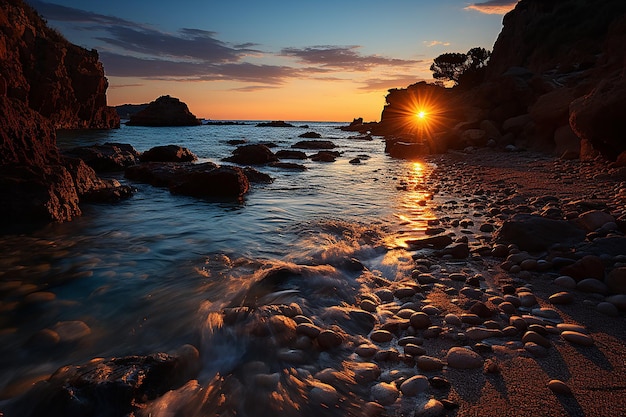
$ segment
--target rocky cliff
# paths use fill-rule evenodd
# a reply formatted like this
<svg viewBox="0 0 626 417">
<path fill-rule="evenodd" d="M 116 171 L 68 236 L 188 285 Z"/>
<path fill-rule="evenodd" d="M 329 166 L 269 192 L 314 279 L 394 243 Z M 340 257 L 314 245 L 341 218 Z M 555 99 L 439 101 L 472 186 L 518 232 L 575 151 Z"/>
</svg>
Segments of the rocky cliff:
<svg viewBox="0 0 626 417">
<path fill-rule="evenodd" d="M 433 87 L 417 84 L 404 89 L 390 91 L 378 130 L 398 134 L 398 127 L 391 116 L 399 112 L 417 97 L 436 97 L 439 108 L 457 108 L 454 112 L 446 111 L 439 120 L 442 127 L 427 138 L 437 145 L 434 150 L 452 147 L 460 148 L 489 144 L 513 150 L 530 148 L 548 151 L 567 158 L 592 158 L 599 154 L 611 161 L 626 161 L 626 142 L 623 136 L 621 122 L 626 110 L 626 2 L 619 0 L 522 0 L 503 18 L 503 28 L 494 46 L 484 83 L 472 89 L 454 88 L 450 94 L 432 93 Z"/>
<path fill-rule="evenodd" d="M 96 52 L 85 50 L 69 43 L 61 35 L 50 29 L 33 9 L 19 0 L 0 0 L 0 127 L 0 226 L 5 227 L 20 223 L 35 224 L 52 221 L 67 221 L 80 214 L 79 201 L 110 192 L 121 196 L 119 184 L 101 179 L 82 160 L 62 157 L 57 149 L 55 128 L 110 128 L 119 126 L 119 119 L 114 109 L 105 106 L 107 82 Z"/>
<path fill-rule="evenodd" d="M 42 18 L 29 6 L 19 0 L 13 1 L 1 0 L 0 5 L 0 94 L 19 100 L 51 121 L 56 129 L 97 128 L 110 128 L 119 127 L 119 118 L 113 108 L 107 106 L 106 91 L 108 84 L 103 67 L 95 50 L 89 51 L 70 43 L 54 30 L 47 27 Z"/>
</svg>

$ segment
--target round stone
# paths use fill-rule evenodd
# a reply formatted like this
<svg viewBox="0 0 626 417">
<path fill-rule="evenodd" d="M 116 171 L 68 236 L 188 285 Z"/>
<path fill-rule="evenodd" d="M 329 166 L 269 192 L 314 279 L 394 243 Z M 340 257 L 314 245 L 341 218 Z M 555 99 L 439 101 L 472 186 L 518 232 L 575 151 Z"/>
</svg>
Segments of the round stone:
<svg viewBox="0 0 626 417">
<path fill-rule="evenodd" d="M 619 314 L 619 312 L 617 308 L 614 304 L 604 301 L 606 302 L 600 302 L 596 307 L 597 310 L 601 313 L 605 315 L 613 317 L 617 317 Z"/>
<path fill-rule="evenodd" d="M 360 308 L 366 311 L 371 312 L 376 312 L 377 306 L 377 304 L 373 301 L 369 299 L 364 299 L 366 300 L 362 300 L 360 304 Z"/>
<path fill-rule="evenodd" d="M 465 333 L 468 338 L 474 340 L 480 340 L 492 337 L 502 337 L 502 332 L 498 329 L 493 329 L 477 327 L 472 327 L 467 329 Z"/>
<path fill-rule="evenodd" d="M 296 329 L 296 333 L 305 335 L 311 338 L 316 338 L 321 333 L 321 329 L 317 326 L 311 323 L 301 323 L 297 325 Z"/>
<path fill-rule="evenodd" d="M 552 391 L 557 394 L 570 395 L 572 394 L 571 390 L 568 385 L 561 381 L 556 379 L 555 379 L 548 382 L 548 388 Z"/>
<path fill-rule="evenodd" d="M 462 323 L 460 318 L 455 314 L 449 313 L 444 317 L 444 320 L 447 324 L 457 326 L 461 326 Z"/>
<path fill-rule="evenodd" d="M 569 293 L 570 292 L 562 291 L 564 292 L 559 292 L 554 294 L 549 297 L 549 301 L 553 304 L 557 305 L 560 304 L 569 304 L 573 302 L 574 298 L 573 294 Z"/>
<path fill-rule="evenodd" d="M 83 338 L 87 336 L 91 333 L 91 330 L 87 324 L 82 321 L 66 321 L 62 322 L 59 322 L 51 329 L 58 334 L 61 342 L 74 342 Z"/>
<path fill-rule="evenodd" d="M 620 294 L 626 294 L 626 267 L 621 267 L 614 269 L 609 273 L 605 279 L 605 282 L 609 289 L 611 293 Z"/>
<path fill-rule="evenodd" d="M 427 313 L 421 312 L 416 312 L 410 316 L 410 324 L 416 329 L 424 329 L 429 327 L 432 323 L 430 318 Z"/>
<path fill-rule="evenodd" d="M 427 377 L 422 375 L 418 375 L 410 378 L 404 381 L 400 386 L 400 390 L 404 396 L 414 396 L 427 390 L 429 386 L 429 382 Z"/>
<path fill-rule="evenodd" d="M 515 314 L 516 310 L 516 308 L 512 303 L 508 301 L 501 302 L 498 306 L 499 309 L 506 314 L 510 315 Z"/>
<path fill-rule="evenodd" d="M 524 344 L 524 349 L 533 356 L 536 357 L 547 357 L 548 355 L 548 350 L 544 347 L 539 345 L 539 344 L 533 342 L 529 342 Z"/>
<path fill-rule="evenodd" d="M 419 369 L 426 372 L 431 371 L 435 371 L 443 369 L 444 363 L 440 359 L 426 355 L 422 355 L 417 358 L 416 364 Z"/>
<path fill-rule="evenodd" d="M 343 339 L 340 335 L 335 332 L 331 330 L 325 330 L 321 331 L 317 338 L 319 346 L 323 349 L 331 349 L 339 346 L 343 343 Z"/>
<path fill-rule="evenodd" d="M 472 369 L 481 368 L 484 362 L 482 357 L 477 353 L 467 348 L 461 347 L 452 347 L 448 352 L 446 356 L 446 360 L 449 366 L 453 368 L 460 369 Z"/>
<path fill-rule="evenodd" d="M 427 352 L 426 351 L 423 347 L 413 344 L 406 344 L 404 347 L 404 352 L 406 355 L 415 356 L 419 356 L 423 355 Z"/>
<path fill-rule="evenodd" d="M 371 333 L 370 338 L 373 341 L 379 343 L 385 343 L 391 341 L 394 337 L 392 333 L 386 330 L 376 330 Z"/>
<path fill-rule="evenodd" d="M 604 295 L 608 294 L 608 289 L 607 285 L 603 282 L 597 279 L 593 278 L 584 279 L 577 283 L 577 289 L 584 292 L 591 293 L 595 293 Z"/>
<path fill-rule="evenodd" d="M 384 406 L 393 404 L 399 396 L 399 392 L 394 384 L 390 383 L 381 382 L 371 387 L 371 396 L 373 400 Z"/>
<path fill-rule="evenodd" d="M 362 344 L 358 346 L 355 350 L 355 353 L 361 357 L 365 358 L 369 358 L 374 356 L 378 351 L 378 347 L 372 344 L 367 343 L 369 344 Z"/>
<path fill-rule="evenodd" d="M 313 382 L 312 387 L 310 391 L 310 399 L 314 404 L 318 404 L 323 405 L 329 407 L 334 407 L 338 402 L 340 397 L 335 388 L 330 385 L 320 382 Z"/>
<path fill-rule="evenodd" d="M 426 402 L 416 407 L 415 414 L 413 414 L 417 417 L 436 417 L 444 415 L 446 411 L 444 406 L 442 402 L 436 399 L 432 398 Z"/>
<path fill-rule="evenodd" d="M 359 384 L 365 385 L 378 379 L 381 375 L 381 371 L 378 365 L 374 363 L 368 362 L 355 362 L 350 365 L 350 369 L 354 372 L 356 382 Z"/>
<path fill-rule="evenodd" d="M 561 333 L 561 337 L 570 343 L 585 346 L 593 346 L 594 342 L 592 338 L 588 335 L 579 332 L 573 331 L 564 331 Z"/>
<path fill-rule="evenodd" d="M 551 343 L 549 340 L 542 336 L 538 333 L 534 331 L 527 331 L 522 338 L 522 342 L 527 343 L 531 342 L 539 345 L 545 348 L 547 348 L 551 347 Z"/>
<path fill-rule="evenodd" d="M 565 276 L 560 276 L 553 281 L 554 284 L 564 288 L 571 289 L 577 288 L 576 287 L 576 281 L 572 277 L 563 275 Z"/>
<path fill-rule="evenodd" d="M 400 287 L 394 291 L 394 295 L 399 299 L 409 298 L 414 296 L 416 294 L 416 290 L 414 288 L 410 287 Z"/>
</svg>

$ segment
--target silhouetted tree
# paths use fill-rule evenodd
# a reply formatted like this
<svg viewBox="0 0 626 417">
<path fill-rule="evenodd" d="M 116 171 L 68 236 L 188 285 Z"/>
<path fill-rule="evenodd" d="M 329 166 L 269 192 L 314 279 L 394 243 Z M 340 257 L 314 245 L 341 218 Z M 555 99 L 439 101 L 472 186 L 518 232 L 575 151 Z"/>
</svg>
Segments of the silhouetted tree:
<svg viewBox="0 0 626 417">
<path fill-rule="evenodd" d="M 458 53 L 445 53 L 435 58 L 433 63 L 430 68 L 433 73 L 433 77 L 438 80 L 451 81 L 456 85 L 470 87 L 477 84 L 482 81 L 487 63 L 492 53 L 484 48 L 476 47 L 469 50 L 466 54 Z"/>
</svg>

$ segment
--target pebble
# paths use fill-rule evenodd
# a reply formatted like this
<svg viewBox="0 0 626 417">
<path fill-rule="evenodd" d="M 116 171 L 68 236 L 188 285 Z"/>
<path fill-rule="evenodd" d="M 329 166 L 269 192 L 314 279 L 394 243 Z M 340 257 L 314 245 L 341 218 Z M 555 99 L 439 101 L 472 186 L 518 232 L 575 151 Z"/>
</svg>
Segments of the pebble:
<svg viewBox="0 0 626 417">
<path fill-rule="evenodd" d="M 443 369 L 444 363 L 440 359 L 430 356 L 424 355 L 418 357 L 416 363 L 417 366 L 420 370 L 428 372 L 429 371 L 435 371 Z"/>
<path fill-rule="evenodd" d="M 431 305 L 427 305 L 427 306 L 422 307 L 421 311 L 429 315 L 430 316 L 437 316 L 441 314 L 441 311 L 436 307 Z"/>
<path fill-rule="evenodd" d="M 320 332 L 317 338 L 318 343 L 322 349 L 331 349 L 339 346 L 343 343 L 343 339 L 340 335 L 335 332 L 331 330 L 325 330 Z"/>
<path fill-rule="evenodd" d="M 364 299 L 366 300 L 362 300 L 360 304 L 360 308 L 366 311 L 371 312 L 376 312 L 377 308 L 377 304 L 373 301 L 369 299 Z"/>
<path fill-rule="evenodd" d="M 426 354 L 426 349 L 420 346 L 413 344 L 408 344 L 404 346 L 404 353 L 407 355 L 416 356 L 420 356 Z"/>
<path fill-rule="evenodd" d="M 309 394 L 310 399 L 314 404 L 318 404 L 323 405 L 327 407 L 334 407 L 338 402 L 340 397 L 338 393 L 335 388 L 330 385 L 320 382 L 312 382 L 312 387 Z"/>
<path fill-rule="evenodd" d="M 375 355 L 378 351 L 378 347 L 372 344 L 367 343 L 369 344 L 362 344 L 358 346 L 355 350 L 355 353 L 361 357 L 365 358 L 369 358 Z"/>
<path fill-rule="evenodd" d="M 532 293 L 528 292 L 523 292 L 518 294 L 521 306 L 526 307 L 530 307 L 538 303 L 535 297 Z"/>
<path fill-rule="evenodd" d="M 554 320 L 559 320 L 560 322 L 561 318 L 560 315 L 556 310 L 548 308 L 536 308 L 531 310 L 532 314 L 543 318 Z"/>
<path fill-rule="evenodd" d="M 609 273 L 605 279 L 605 282 L 609 288 L 610 292 L 618 294 L 626 294 L 626 267 L 620 267 L 614 269 Z"/>
<path fill-rule="evenodd" d="M 351 364 L 350 368 L 355 373 L 355 379 L 357 383 L 362 385 L 366 385 L 378 379 L 381 375 L 381 371 L 378 365 L 374 363 L 368 362 L 356 362 Z"/>
<path fill-rule="evenodd" d="M 390 302 L 394 300 L 394 297 L 393 292 L 388 289 L 384 288 L 383 288 L 376 291 L 375 294 L 382 302 Z"/>
<path fill-rule="evenodd" d="M 448 324 L 456 326 L 461 326 L 462 323 L 461 320 L 456 314 L 449 313 L 444 317 L 444 321 Z"/>
<path fill-rule="evenodd" d="M 589 293 L 595 293 L 604 295 L 608 294 L 608 289 L 607 285 L 603 282 L 597 279 L 593 278 L 587 278 L 578 282 L 576 288 L 581 291 Z"/>
<path fill-rule="evenodd" d="M 567 323 L 558 323 L 556 327 L 560 332 L 567 331 L 571 331 L 581 333 L 587 333 L 587 329 L 583 326 L 577 324 Z"/>
<path fill-rule="evenodd" d="M 517 310 L 515 306 L 510 302 L 509 301 L 505 301 L 501 303 L 498 306 L 499 309 L 506 314 L 510 315 L 514 314 Z"/>
<path fill-rule="evenodd" d="M 392 333 L 386 330 L 376 330 L 371 333 L 370 338 L 372 341 L 380 343 L 385 343 L 391 341 L 394 337 Z"/>
<path fill-rule="evenodd" d="M 536 343 L 532 342 L 529 342 L 524 344 L 524 348 L 527 352 L 536 357 L 547 357 L 548 355 L 548 349 Z"/>
<path fill-rule="evenodd" d="M 441 416 L 445 414 L 446 410 L 444 406 L 441 401 L 436 399 L 432 398 L 426 402 L 416 407 L 415 413 L 415 417 L 434 417 Z"/>
<path fill-rule="evenodd" d="M 372 387 L 370 392 L 373 400 L 384 406 L 390 405 L 394 403 L 399 396 L 399 392 L 395 385 L 391 383 L 380 382 Z"/>
<path fill-rule="evenodd" d="M 605 315 L 613 317 L 617 317 L 619 314 L 618 308 L 613 304 L 605 301 L 606 302 L 600 302 L 596 307 L 597 311 Z"/>
<path fill-rule="evenodd" d="M 492 337 L 502 337 L 502 331 L 498 329 L 493 329 L 477 327 L 472 327 L 467 329 L 465 333 L 468 338 L 474 340 L 481 340 Z"/>
<path fill-rule="evenodd" d="M 551 295 L 549 298 L 550 303 L 557 305 L 560 304 L 571 304 L 574 300 L 574 295 L 568 292 L 564 291 L 563 292 L 559 292 Z"/>
<path fill-rule="evenodd" d="M 321 333 L 321 329 L 317 326 L 311 323 L 301 323 L 296 326 L 296 333 L 299 334 L 305 335 L 309 337 L 314 339 L 315 338 Z"/>
<path fill-rule="evenodd" d="M 482 357 L 477 353 L 467 348 L 463 347 L 453 347 L 447 352 L 446 359 L 448 366 L 458 369 L 471 369 L 482 368 L 484 362 Z"/>
<path fill-rule="evenodd" d="M 558 286 L 569 289 L 573 289 L 576 288 L 576 282 L 573 277 L 567 276 L 560 276 L 554 280 L 553 283 Z"/>
<path fill-rule="evenodd" d="M 468 324 L 473 325 L 477 325 L 482 324 L 484 320 L 477 315 L 475 314 L 461 314 L 460 318 L 462 322 Z"/>
<path fill-rule="evenodd" d="M 423 329 L 427 328 L 431 326 L 432 322 L 430 318 L 427 313 L 421 312 L 416 312 L 410 316 L 410 324 L 416 329 Z"/>
<path fill-rule="evenodd" d="M 87 324 L 82 321 L 62 321 L 64 322 L 59 322 L 53 326 L 52 330 L 57 333 L 60 339 L 60 342 L 73 342 L 81 339 L 91 334 L 91 330 Z"/>
<path fill-rule="evenodd" d="M 568 385 L 561 381 L 556 379 L 554 379 L 548 382 L 548 388 L 556 394 L 568 395 L 572 394 L 571 390 Z"/>
<path fill-rule="evenodd" d="M 522 342 L 527 343 L 531 342 L 539 345 L 545 348 L 547 348 L 551 347 L 551 342 L 543 336 L 538 333 L 534 331 L 527 331 L 522 338 Z"/>
<path fill-rule="evenodd" d="M 427 377 L 422 375 L 416 375 L 405 380 L 400 386 L 400 390 L 404 396 L 414 396 L 425 391 L 429 388 L 429 382 Z"/>
<path fill-rule="evenodd" d="M 619 309 L 617 310 L 626 311 L 626 294 L 615 294 L 617 295 L 612 295 L 606 298 L 606 301 L 612 303 Z"/>
<path fill-rule="evenodd" d="M 398 298 L 399 299 L 409 298 L 414 296 L 415 295 L 417 291 L 416 292 L 415 288 L 409 287 L 400 287 L 394 291 L 394 296 Z"/>
<path fill-rule="evenodd" d="M 570 343 L 585 346 L 593 346 L 594 342 L 591 336 L 579 332 L 566 330 L 561 333 L 561 337 Z"/>
</svg>

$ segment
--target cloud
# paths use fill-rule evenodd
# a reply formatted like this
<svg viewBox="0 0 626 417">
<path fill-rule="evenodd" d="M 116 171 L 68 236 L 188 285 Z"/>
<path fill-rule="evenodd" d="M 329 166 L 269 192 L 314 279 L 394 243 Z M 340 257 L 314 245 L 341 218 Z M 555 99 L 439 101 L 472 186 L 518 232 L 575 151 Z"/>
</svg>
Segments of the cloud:
<svg viewBox="0 0 626 417">
<path fill-rule="evenodd" d="M 506 14 L 514 8 L 518 2 L 518 0 L 490 0 L 485 2 L 475 3 L 470 5 L 465 8 L 467 10 L 474 10 L 482 13 L 489 14 Z"/>
<path fill-rule="evenodd" d="M 315 46 L 303 48 L 295 48 L 291 47 L 282 49 L 281 55 L 295 58 L 302 63 L 347 71 L 364 71 L 376 66 L 409 66 L 418 63 L 419 61 L 390 58 L 377 55 L 362 55 L 358 53 L 359 46 L 327 46 Z"/>
<path fill-rule="evenodd" d="M 433 40 L 431 41 L 423 41 L 423 42 L 426 47 L 443 46 L 450 46 L 450 42 L 446 42 L 442 41 Z"/>
<path fill-rule="evenodd" d="M 406 74 L 408 75 L 399 75 L 392 78 L 375 78 L 364 80 L 361 87 L 359 87 L 360 90 L 371 91 L 385 91 L 394 88 L 405 88 L 406 86 L 425 80 L 418 78 L 414 75 Z"/>
<path fill-rule="evenodd" d="M 102 15 L 56 4 L 44 2 L 36 0 L 27 0 L 28 3 L 47 19 L 62 22 L 70 22 L 79 24 L 122 25 L 135 25 L 137 24 L 120 18 L 110 16 Z"/>
</svg>

